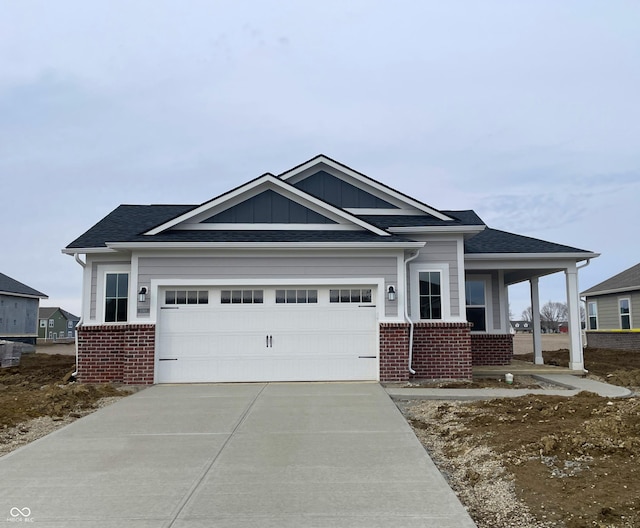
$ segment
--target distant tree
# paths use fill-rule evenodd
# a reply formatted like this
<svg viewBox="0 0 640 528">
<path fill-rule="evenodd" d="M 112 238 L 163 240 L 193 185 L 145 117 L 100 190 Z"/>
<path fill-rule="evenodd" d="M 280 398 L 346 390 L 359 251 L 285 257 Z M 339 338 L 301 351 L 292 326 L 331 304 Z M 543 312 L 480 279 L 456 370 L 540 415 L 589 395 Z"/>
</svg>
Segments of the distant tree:
<svg viewBox="0 0 640 528">
<path fill-rule="evenodd" d="M 567 321 L 568 311 L 566 303 L 548 301 L 548 302 L 543 305 L 540 311 L 541 325 L 547 332 L 558 332 L 560 323 Z"/>
<path fill-rule="evenodd" d="M 532 309 L 530 305 L 522 312 L 521 316 L 522 320 L 531 322 L 533 319 Z"/>
</svg>

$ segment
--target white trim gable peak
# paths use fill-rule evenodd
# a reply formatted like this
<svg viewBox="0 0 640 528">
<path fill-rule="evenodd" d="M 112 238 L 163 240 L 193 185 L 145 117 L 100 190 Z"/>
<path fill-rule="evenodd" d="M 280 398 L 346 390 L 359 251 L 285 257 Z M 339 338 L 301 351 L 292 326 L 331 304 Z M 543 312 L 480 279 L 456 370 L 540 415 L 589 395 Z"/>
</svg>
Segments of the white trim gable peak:
<svg viewBox="0 0 640 528">
<path fill-rule="evenodd" d="M 347 211 L 331 205 L 303 191 L 271 174 L 267 173 L 228 192 L 198 206 L 187 212 L 144 233 L 146 235 L 155 235 L 170 230 L 320 230 L 324 231 L 349 230 L 365 230 L 386 237 L 392 235 L 382 229 L 370 224 Z M 272 192 L 308 210 L 317 221 L 272 223 L 248 222 L 244 223 L 234 222 L 208 222 L 208 220 L 265 192 Z"/>
</svg>

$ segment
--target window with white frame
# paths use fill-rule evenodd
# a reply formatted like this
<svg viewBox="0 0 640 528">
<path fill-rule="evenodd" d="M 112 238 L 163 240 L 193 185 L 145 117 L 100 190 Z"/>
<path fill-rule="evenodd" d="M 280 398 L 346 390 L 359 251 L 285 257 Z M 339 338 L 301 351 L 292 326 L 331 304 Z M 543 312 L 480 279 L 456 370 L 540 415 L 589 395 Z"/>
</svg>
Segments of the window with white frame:
<svg viewBox="0 0 640 528">
<path fill-rule="evenodd" d="M 485 281 L 476 279 L 470 279 L 465 282 L 466 304 L 466 313 L 467 321 L 473 324 L 471 331 L 487 331 Z"/>
<path fill-rule="evenodd" d="M 420 319 L 442 319 L 442 275 L 440 271 L 420 271 L 418 275 L 419 287 L 419 303 Z"/>
<path fill-rule="evenodd" d="M 69 328 L 73 328 L 73 321 L 68 321 L 67 323 L 67 327 Z"/>
<path fill-rule="evenodd" d="M 237 290 L 222 290 L 220 300 L 221 304 L 262 304 L 264 301 L 264 290 Z"/>
<path fill-rule="evenodd" d="M 619 300 L 620 327 L 622 329 L 631 329 L 630 298 L 623 298 Z"/>
<path fill-rule="evenodd" d="M 48 324 L 49 327 L 52 328 L 54 327 L 55 323 L 54 319 L 49 319 Z"/>
<path fill-rule="evenodd" d="M 47 320 L 43 319 L 41 319 L 40 322 L 40 327 L 42 328 L 46 328 L 47 326 Z"/>
<path fill-rule="evenodd" d="M 588 320 L 589 330 L 598 330 L 598 324 L 597 303 L 594 301 L 588 303 Z"/>
<path fill-rule="evenodd" d="M 104 322 L 126 322 L 128 315 L 128 297 L 129 273 L 105 273 L 105 291 Z"/>
<path fill-rule="evenodd" d="M 372 303 L 372 290 L 369 288 L 362 289 L 359 288 L 355 289 L 329 289 L 329 297 L 330 303 Z"/>
<path fill-rule="evenodd" d="M 276 289 L 276 304 L 314 304 L 318 302 L 318 293 L 317 289 L 290 289 L 286 290 L 282 289 Z"/>
</svg>

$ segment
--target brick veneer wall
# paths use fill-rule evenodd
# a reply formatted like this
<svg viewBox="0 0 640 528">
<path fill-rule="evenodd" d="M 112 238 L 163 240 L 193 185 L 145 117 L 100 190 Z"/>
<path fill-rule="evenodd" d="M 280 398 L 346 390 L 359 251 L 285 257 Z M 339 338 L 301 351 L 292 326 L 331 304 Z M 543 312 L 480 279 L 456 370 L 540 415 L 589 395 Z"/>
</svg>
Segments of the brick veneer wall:
<svg viewBox="0 0 640 528">
<path fill-rule="evenodd" d="M 134 325 L 116 325 L 84 326 L 78 327 L 78 380 L 85 383 L 96 383 L 119 382 L 127 384 L 152 384 L 154 380 L 155 324 L 136 324 Z"/>
<path fill-rule="evenodd" d="M 513 354 L 513 336 L 510 334 L 471 334 L 472 364 L 478 366 L 501 365 L 506 365 L 510 364 Z"/>
<path fill-rule="evenodd" d="M 640 352 L 640 332 L 628 332 L 620 331 L 612 332 L 602 331 L 592 332 L 586 331 L 587 341 L 587 348 L 605 348 L 617 350 L 634 350 Z"/>
<path fill-rule="evenodd" d="M 411 376 L 408 370 L 409 323 L 380 323 L 380 380 L 384 382 L 397 381 L 406 381 L 410 378 L 436 379 L 441 378 L 472 379 L 472 369 L 470 329 L 469 323 L 415 323 L 414 328 L 413 355 L 412 365 L 417 374 Z"/>
<path fill-rule="evenodd" d="M 405 323 L 380 323 L 380 380 L 388 382 L 397 381 L 405 381 L 409 380 L 408 361 L 409 333 L 409 325 Z"/>
</svg>

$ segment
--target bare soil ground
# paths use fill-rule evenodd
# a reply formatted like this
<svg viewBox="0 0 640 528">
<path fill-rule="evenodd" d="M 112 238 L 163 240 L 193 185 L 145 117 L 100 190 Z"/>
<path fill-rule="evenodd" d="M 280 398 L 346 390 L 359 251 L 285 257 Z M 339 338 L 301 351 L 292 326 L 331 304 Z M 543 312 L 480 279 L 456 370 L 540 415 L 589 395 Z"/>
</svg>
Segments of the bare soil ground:
<svg viewBox="0 0 640 528">
<path fill-rule="evenodd" d="M 499 527 L 565 527 L 569 528 L 590 527 L 632 528 L 640 526 L 640 397 L 612 400 L 584 392 L 574 397 L 546 396 L 529 396 L 478 402 L 445 402 L 441 401 L 407 402 L 401 406 L 416 433 L 450 482 L 480 528 Z M 638 391 L 640 384 L 640 351 L 587 350 L 585 354 L 585 366 L 594 377 Z M 546 363 L 568 365 L 568 350 L 543 353 Z"/>
<path fill-rule="evenodd" d="M 35 353 L 22 355 L 20 366 L 0 369 L 0 456 L 54 430 L 128 393 L 110 385 L 87 385 L 68 381 L 68 376 L 74 371 L 75 357 L 68 355 Z"/>
</svg>

